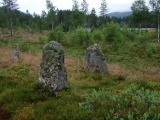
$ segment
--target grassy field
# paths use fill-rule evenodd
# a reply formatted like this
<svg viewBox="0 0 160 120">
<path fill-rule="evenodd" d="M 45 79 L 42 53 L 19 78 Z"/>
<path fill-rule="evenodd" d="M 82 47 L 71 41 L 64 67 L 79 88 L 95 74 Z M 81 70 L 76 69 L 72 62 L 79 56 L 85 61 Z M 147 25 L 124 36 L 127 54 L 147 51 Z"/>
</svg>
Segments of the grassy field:
<svg viewBox="0 0 160 120">
<path fill-rule="evenodd" d="M 83 65 L 85 52 L 85 48 L 64 47 L 65 51 L 65 65 L 67 69 L 69 86 L 58 93 L 58 97 L 55 97 L 50 93 L 45 90 L 39 88 L 38 83 L 38 72 L 41 60 L 42 50 L 43 44 L 38 43 L 36 35 L 34 35 L 34 41 L 31 35 L 26 41 L 25 36 L 20 36 L 13 38 L 2 38 L 0 41 L 0 120 L 73 120 L 127 120 L 148 120 L 160 120 L 160 44 L 150 40 L 146 45 L 131 41 L 126 43 L 115 47 L 115 46 L 108 44 L 100 44 L 106 59 L 110 75 L 107 75 L 94 73 L 90 73 L 83 70 Z M 18 43 L 20 47 L 20 60 L 16 61 L 11 58 L 12 46 L 14 43 Z"/>
</svg>

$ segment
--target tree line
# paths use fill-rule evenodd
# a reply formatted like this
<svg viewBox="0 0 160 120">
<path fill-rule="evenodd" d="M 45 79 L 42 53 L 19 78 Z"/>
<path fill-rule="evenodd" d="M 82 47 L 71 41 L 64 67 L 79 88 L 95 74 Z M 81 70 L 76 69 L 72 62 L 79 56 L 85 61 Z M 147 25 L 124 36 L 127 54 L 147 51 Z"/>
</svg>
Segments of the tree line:
<svg viewBox="0 0 160 120">
<path fill-rule="evenodd" d="M 20 11 L 18 7 L 17 0 L 2 0 L 2 5 L 4 5 L 0 7 L 0 28 L 8 28 L 11 30 L 10 32 L 12 36 L 12 32 L 13 28 L 18 27 L 23 27 L 30 30 L 34 30 L 38 31 L 45 30 L 53 30 L 56 26 L 60 26 L 62 27 L 64 32 L 65 32 L 76 29 L 77 27 L 82 26 L 85 28 L 99 28 L 105 26 L 107 22 L 111 22 L 112 21 L 122 26 L 124 24 L 125 24 L 129 27 L 155 27 L 159 28 L 160 10 L 160 0 L 150 0 L 150 5 L 152 8 L 152 10 L 149 10 L 149 7 L 146 5 L 145 0 L 135 0 L 131 7 L 132 12 L 131 16 L 121 18 L 115 17 L 109 18 L 111 17 L 107 16 L 108 10 L 108 4 L 105 0 L 101 0 L 100 11 L 99 15 L 98 17 L 95 8 L 93 8 L 90 12 L 88 9 L 89 3 L 88 5 L 87 0 L 82 0 L 81 4 L 76 0 L 71 0 L 73 1 L 72 10 L 60 10 L 54 6 L 54 4 L 50 1 L 52 0 L 46 0 L 46 5 L 47 11 L 43 10 L 40 15 L 36 14 L 35 11 L 32 15 L 27 9 L 25 13 Z"/>
</svg>

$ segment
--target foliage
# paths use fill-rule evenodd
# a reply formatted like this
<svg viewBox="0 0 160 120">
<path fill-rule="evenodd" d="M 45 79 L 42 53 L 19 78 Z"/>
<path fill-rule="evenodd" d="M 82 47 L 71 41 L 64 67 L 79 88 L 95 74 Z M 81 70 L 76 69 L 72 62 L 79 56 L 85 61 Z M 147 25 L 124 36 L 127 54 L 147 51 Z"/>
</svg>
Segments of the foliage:
<svg viewBox="0 0 160 120">
<path fill-rule="evenodd" d="M 48 40 L 51 41 L 53 40 L 61 43 L 64 37 L 64 34 L 61 26 L 56 27 L 54 30 L 53 30 L 48 33 Z"/>
<path fill-rule="evenodd" d="M 72 10 L 74 11 L 78 11 L 79 9 L 79 2 L 77 0 L 73 0 Z"/>
<path fill-rule="evenodd" d="M 74 46 L 83 46 L 87 47 L 89 44 L 90 40 L 90 36 L 88 31 L 84 31 L 86 30 L 82 27 L 77 28 L 72 34 L 71 32 L 71 42 L 73 45 Z"/>
<path fill-rule="evenodd" d="M 110 23 L 108 23 L 103 29 L 103 33 L 106 41 L 112 43 L 123 43 L 125 40 L 125 38 L 121 31 L 120 27 L 114 23 L 112 22 Z"/>
<path fill-rule="evenodd" d="M 86 0 L 83 0 L 81 4 L 81 8 L 82 6 L 81 10 L 86 14 L 88 13 L 88 5 L 89 5 Z"/>
<path fill-rule="evenodd" d="M 12 24 L 13 20 L 12 22 L 13 16 L 14 9 L 15 10 L 19 9 L 18 8 L 17 0 L 3 0 L 2 4 L 7 8 L 7 13 L 9 17 L 10 29 L 11 35 L 12 37 L 13 32 L 13 28 Z"/>
<path fill-rule="evenodd" d="M 134 31 L 127 29 L 129 28 L 125 25 L 123 25 L 122 30 L 123 35 L 125 36 L 127 40 L 133 40 L 131 41 L 135 40 L 135 37 L 136 35 Z"/>
<path fill-rule="evenodd" d="M 39 34 L 38 37 L 38 41 L 42 44 L 46 43 L 47 41 L 47 37 L 46 37 L 41 34 Z"/>
<path fill-rule="evenodd" d="M 28 52 L 29 51 L 29 47 L 30 47 L 27 41 L 22 41 L 19 43 L 19 47 L 20 51 L 24 52 Z"/>
<path fill-rule="evenodd" d="M 20 38 L 16 38 L 11 40 L 9 38 L 8 43 L 4 44 L 0 49 L 0 53 L 2 57 L 0 57 L 0 109 L 12 119 L 20 120 L 21 119 L 55 119 L 59 120 L 66 119 L 74 119 L 78 120 L 89 119 L 139 119 L 159 119 L 159 93 L 160 89 L 159 76 L 160 70 L 159 65 L 160 55 L 159 57 L 160 46 L 151 40 L 145 42 L 145 44 L 141 44 L 135 40 L 133 41 L 127 41 L 126 44 L 121 44 L 115 51 L 113 48 L 113 44 L 106 44 L 103 40 L 99 43 L 107 60 L 107 64 L 110 74 L 111 75 L 107 75 L 96 73 L 90 73 L 83 70 L 83 61 L 86 49 L 73 43 L 73 46 L 64 46 L 65 50 L 65 63 L 69 85 L 69 86 L 58 92 L 57 98 L 52 95 L 56 94 L 41 88 L 37 83 L 38 79 L 37 72 L 39 68 L 41 56 L 42 44 L 37 44 L 37 42 L 30 40 L 27 41 Z M 14 61 L 10 58 L 11 46 L 15 43 L 21 44 L 23 42 L 29 45 L 29 53 L 21 53 L 22 56 L 20 61 Z M 151 57 L 147 57 L 148 48 L 152 50 L 152 53 Z M 70 41 L 70 33 L 65 33 L 65 38 Z M 72 35 L 75 35 L 75 31 L 73 31 Z M 93 34 L 91 31 L 89 35 Z M 35 50 L 34 54 L 31 53 Z"/>
<path fill-rule="evenodd" d="M 100 42 L 100 41 L 104 40 L 104 34 L 102 34 L 102 30 L 98 29 L 97 29 L 93 30 L 93 31 L 91 35 L 91 39 L 96 42 Z"/>
<path fill-rule="evenodd" d="M 29 68 L 22 66 L 14 66 L 10 68 L 9 71 L 10 74 L 19 75 L 27 75 L 29 72 Z"/>
<path fill-rule="evenodd" d="M 134 1 L 134 2 L 131 7 L 131 8 L 133 12 L 132 17 L 133 15 L 133 20 L 136 24 L 136 22 L 140 24 L 148 18 L 149 10 L 149 9 L 145 4 L 145 0 L 138 0 Z M 140 27 L 141 29 L 141 26 Z"/>
<path fill-rule="evenodd" d="M 102 0 L 101 3 L 100 11 L 101 9 L 100 14 L 102 17 L 106 17 L 104 16 L 106 15 L 108 11 L 107 7 L 107 3 L 106 0 Z"/>
<path fill-rule="evenodd" d="M 79 103 L 79 106 L 83 108 L 88 109 L 95 111 L 101 106 L 108 108 L 109 108 L 108 111 L 109 111 L 106 117 L 108 119 L 115 118 L 116 116 L 116 119 L 139 119 L 137 118 L 145 119 L 149 119 L 151 118 L 158 119 L 160 118 L 159 113 L 159 108 L 160 102 L 159 104 L 160 98 L 160 93 L 157 91 L 151 91 L 147 89 L 141 88 L 139 86 L 135 85 L 131 85 L 131 86 L 117 94 L 112 93 L 111 91 L 105 92 L 104 89 L 94 90 L 92 91 L 91 95 L 86 97 L 86 101 L 81 103 Z M 128 114 L 128 115 L 126 114 L 127 112 Z"/>
<path fill-rule="evenodd" d="M 9 40 L 6 38 L 2 38 L 4 39 L 0 39 L 0 47 L 5 46 L 9 43 Z"/>
</svg>

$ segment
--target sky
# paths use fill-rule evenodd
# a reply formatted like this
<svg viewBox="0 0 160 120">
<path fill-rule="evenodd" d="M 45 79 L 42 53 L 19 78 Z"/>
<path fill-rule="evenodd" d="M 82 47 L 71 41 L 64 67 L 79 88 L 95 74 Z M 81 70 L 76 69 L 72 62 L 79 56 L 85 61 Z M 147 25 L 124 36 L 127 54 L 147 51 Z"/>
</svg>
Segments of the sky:
<svg viewBox="0 0 160 120">
<path fill-rule="evenodd" d="M 30 10 L 29 11 L 32 15 L 34 12 L 40 15 L 42 11 L 43 10 L 47 11 L 46 8 L 46 0 L 17 0 L 17 2 L 19 5 L 19 10 L 24 11 L 22 12 L 26 12 L 26 10 Z M 131 6 L 134 1 L 135 0 L 106 0 L 108 4 L 108 13 L 113 12 L 120 12 L 131 11 L 130 6 L 131 8 Z M 54 6 L 60 10 L 60 9 L 63 10 L 68 9 L 72 9 L 72 0 L 51 0 Z M 93 7 L 94 8 L 95 8 L 97 16 L 99 13 L 100 9 L 99 9 L 101 5 L 101 0 L 87 0 L 87 2 L 89 5 L 89 11 L 91 11 Z M 80 5 L 82 0 L 78 0 Z M 1 0 L 0 0 L 1 3 L 3 1 Z"/>
</svg>

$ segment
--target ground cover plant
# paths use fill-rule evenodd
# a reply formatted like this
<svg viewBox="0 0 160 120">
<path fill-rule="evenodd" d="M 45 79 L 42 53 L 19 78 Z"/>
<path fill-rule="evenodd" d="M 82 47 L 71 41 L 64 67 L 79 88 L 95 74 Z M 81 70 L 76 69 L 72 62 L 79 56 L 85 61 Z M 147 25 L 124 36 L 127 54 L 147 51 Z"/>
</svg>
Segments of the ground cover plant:
<svg viewBox="0 0 160 120">
<path fill-rule="evenodd" d="M 38 74 L 42 53 L 42 47 L 47 41 L 48 34 L 29 34 L 28 40 L 25 35 L 16 35 L 13 37 L 7 37 L 7 34 L 0 39 L 0 115 L 0 119 L 27 120 L 44 120 L 53 119 L 60 120 L 65 119 L 82 120 L 84 119 L 89 120 L 93 119 L 98 120 L 122 119 L 135 120 L 148 120 L 152 119 L 156 120 L 160 120 L 160 47 L 159 43 L 155 42 L 154 33 L 146 33 L 140 34 L 135 32 L 134 34 L 129 31 L 124 32 L 124 30 L 119 28 L 113 22 L 101 28 L 86 33 L 82 28 L 77 28 L 77 30 L 66 33 L 63 33 L 63 41 L 57 37 L 57 40 L 64 46 L 65 52 L 65 65 L 67 69 L 69 86 L 64 88 L 64 90 L 60 91 L 56 97 L 45 89 L 41 89 L 38 83 Z M 98 73 L 91 73 L 83 70 L 84 57 L 87 46 L 92 45 L 94 42 L 101 46 L 110 74 L 106 75 Z M 11 56 L 12 51 L 12 47 L 14 43 L 18 43 L 20 51 L 20 61 L 13 60 Z M 108 40 L 107 36 L 112 36 L 112 32 L 104 33 L 108 30 L 117 30 L 113 36 L 112 39 Z M 54 33 L 56 37 L 60 33 Z M 81 45 L 77 43 L 82 42 Z M 88 39 L 88 42 L 84 41 Z"/>
</svg>

